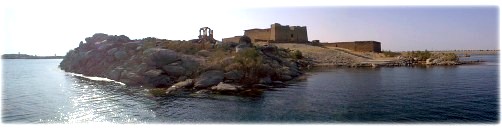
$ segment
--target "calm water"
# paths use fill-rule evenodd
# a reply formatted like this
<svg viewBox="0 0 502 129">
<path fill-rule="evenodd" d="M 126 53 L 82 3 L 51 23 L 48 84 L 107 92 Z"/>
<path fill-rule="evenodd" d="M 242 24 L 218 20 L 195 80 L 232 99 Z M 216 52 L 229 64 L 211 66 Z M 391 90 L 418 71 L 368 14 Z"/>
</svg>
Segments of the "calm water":
<svg viewBox="0 0 502 129">
<path fill-rule="evenodd" d="M 298 82 L 287 88 L 280 88 L 273 91 L 267 91 L 260 97 L 241 97 L 216 95 L 206 96 L 151 97 L 143 88 L 132 88 L 108 81 L 91 80 L 63 72 L 56 67 L 61 60 L 3 60 L 2 122 L 7 123 L 71 123 L 102 122 L 125 123 L 176 123 L 183 122 L 266 123 L 270 122 L 291 123 L 312 123 L 393 122 L 401 123 L 428 122 L 495 123 L 499 121 L 499 107 L 498 56 L 473 56 L 467 59 L 481 59 L 489 62 L 478 65 L 423 67 L 365 68 L 325 68 L 312 71 L 306 81 Z"/>
</svg>

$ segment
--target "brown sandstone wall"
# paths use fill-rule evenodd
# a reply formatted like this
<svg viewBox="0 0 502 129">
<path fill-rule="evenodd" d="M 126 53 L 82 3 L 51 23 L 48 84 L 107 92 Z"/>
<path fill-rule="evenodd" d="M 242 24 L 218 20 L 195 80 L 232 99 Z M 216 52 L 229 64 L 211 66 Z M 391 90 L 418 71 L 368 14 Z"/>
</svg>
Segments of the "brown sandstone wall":
<svg viewBox="0 0 502 129">
<path fill-rule="evenodd" d="M 289 42 L 290 37 L 289 28 L 289 27 L 282 26 L 279 24 L 272 24 L 271 26 L 272 32 L 273 38 L 270 40 L 273 40 L 275 42 Z"/>
<path fill-rule="evenodd" d="M 353 42 L 345 42 L 327 43 L 322 43 L 323 46 L 332 47 L 338 47 L 347 49 L 355 51 L 366 52 L 381 52 L 381 44 L 380 42 L 372 41 L 357 41 Z"/>
<path fill-rule="evenodd" d="M 236 37 L 224 38 L 223 37 L 222 42 L 225 43 L 229 43 L 234 42 L 235 43 L 239 43 L 239 41 L 242 36 L 234 36 Z"/>
<path fill-rule="evenodd" d="M 265 29 L 253 29 L 245 30 L 244 35 L 250 37 L 252 42 L 254 43 L 261 42 L 265 42 L 286 43 L 304 43 L 308 42 L 307 30 L 306 26 L 283 26 L 277 23 L 271 24 L 271 28 Z M 221 40 L 224 42 L 238 42 L 238 38 L 233 37 L 231 38 L 225 38 Z"/>
<path fill-rule="evenodd" d="M 381 52 L 381 48 L 379 47 L 381 47 L 379 42 L 356 42 L 356 43 L 355 47 L 356 46 L 355 50 L 357 51 L 370 52 Z"/>
<path fill-rule="evenodd" d="M 297 37 L 297 42 L 308 42 L 307 29 L 306 27 L 299 27 L 295 28 L 295 30 Z"/>
<path fill-rule="evenodd" d="M 279 24 L 276 23 L 271 25 L 271 39 L 273 42 L 277 42 L 279 43 L 284 42 L 282 43 L 297 42 L 308 42 L 307 31 L 306 27 L 294 26 L 283 26 Z"/>
<path fill-rule="evenodd" d="M 270 40 L 270 36 L 271 34 L 270 29 L 253 29 L 249 30 L 245 30 L 244 36 L 245 35 L 251 38 L 251 39 L 253 43 L 261 41 L 268 41 Z"/>
</svg>

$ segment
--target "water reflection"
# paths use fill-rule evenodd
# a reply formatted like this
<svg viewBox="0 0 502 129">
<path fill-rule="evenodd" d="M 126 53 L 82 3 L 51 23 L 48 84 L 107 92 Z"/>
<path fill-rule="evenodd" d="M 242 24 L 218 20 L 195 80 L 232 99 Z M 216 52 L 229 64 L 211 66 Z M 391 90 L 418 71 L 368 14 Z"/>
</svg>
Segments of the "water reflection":
<svg viewBox="0 0 502 129">
<path fill-rule="evenodd" d="M 154 100 L 147 99 L 149 98 L 147 92 L 140 88 L 129 87 L 110 81 L 102 80 L 98 81 L 70 74 L 67 74 L 68 80 L 71 80 L 69 92 L 73 93 L 69 97 L 71 107 L 70 107 L 68 112 L 62 114 L 63 121 L 70 123 L 95 122 L 133 123 L 137 123 L 146 122 L 144 120 L 150 118 L 155 118 L 155 113 L 144 104 Z M 63 104 L 62 107 L 66 107 Z"/>
</svg>

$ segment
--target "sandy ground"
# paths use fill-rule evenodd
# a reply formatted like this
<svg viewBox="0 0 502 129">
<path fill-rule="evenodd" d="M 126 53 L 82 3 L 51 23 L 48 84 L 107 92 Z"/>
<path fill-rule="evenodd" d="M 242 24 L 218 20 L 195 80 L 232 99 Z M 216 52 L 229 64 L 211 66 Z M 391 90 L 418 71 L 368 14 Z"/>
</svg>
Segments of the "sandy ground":
<svg viewBox="0 0 502 129">
<path fill-rule="evenodd" d="M 338 48 L 321 47 L 302 44 L 290 43 L 275 43 L 272 45 L 275 45 L 281 48 L 288 48 L 292 50 L 300 50 L 303 54 L 304 56 L 312 59 L 320 65 L 341 65 L 352 64 L 364 61 L 371 59 L 371 57 L 362 56 L 357 53 L 352 53 L 352 51 Z"/>
</svg>

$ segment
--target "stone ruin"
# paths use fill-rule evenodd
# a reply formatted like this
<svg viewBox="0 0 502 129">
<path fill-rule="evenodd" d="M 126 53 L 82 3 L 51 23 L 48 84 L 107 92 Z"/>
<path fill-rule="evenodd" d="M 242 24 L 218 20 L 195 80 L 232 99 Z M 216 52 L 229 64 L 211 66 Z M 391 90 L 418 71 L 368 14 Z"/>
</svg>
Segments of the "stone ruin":
<svg viewBox="0 0 502 129">
<path fill-rule="evenodd" d="M 273 23 L 275 24 L 271 24 L 271 27 L 266 29 L 252 29 L 244 30 L 244 35 L 249 37 L 253 43 L 261 42 L 274 43 L 308 43 L 307 27 L 305 26 L 296 26 L 282 25 L 278 23 Z M 222 39 L 222 42 L 226 43 L 231 42 L 236 42 L 241 38 L 237 36 L 235 37 L 226 38 Z"/>
<path fill-rule="evenodd" d="M 196 39 L 196 43 L 204 43 L 215 44 L 216 42 L 216 41 L 213 37 L 213 30 L 208 27 L 203 27 L 199 29 L 199 35 L 197 41 Z"/>
</svg>

